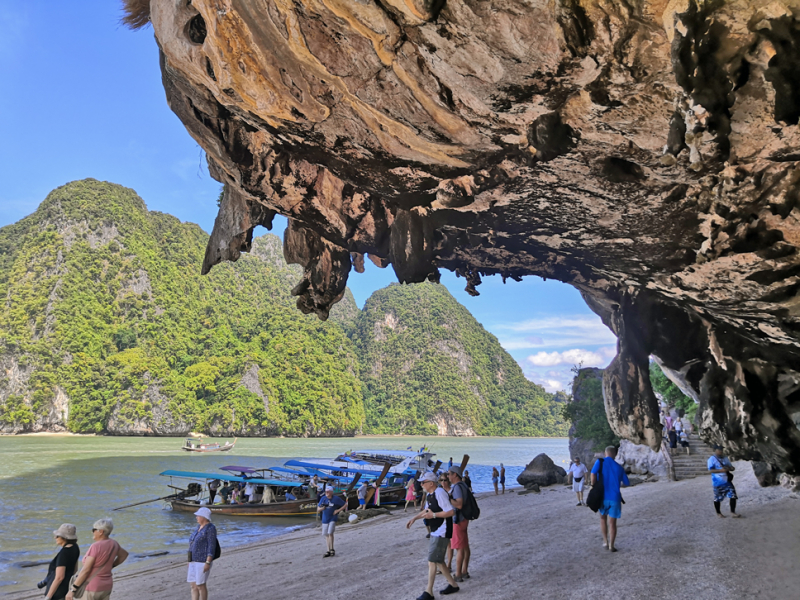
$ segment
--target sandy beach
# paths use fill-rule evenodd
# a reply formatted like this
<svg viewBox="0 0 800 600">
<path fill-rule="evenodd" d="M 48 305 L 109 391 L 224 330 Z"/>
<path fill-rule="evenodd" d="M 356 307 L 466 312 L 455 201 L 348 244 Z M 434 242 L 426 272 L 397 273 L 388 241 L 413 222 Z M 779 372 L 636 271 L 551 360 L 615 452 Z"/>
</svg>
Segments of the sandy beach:
<svg viewBox="0 0 800 600">
<path fill-rule="evenodd" d="M 553 486 L 537 494 L 479 495 L 482 517 L 470 525 L 472 578 L 462 583 L 458 597 L 520 599 L 646 598 L 739 599 L 751 598 L 783 600 L 796 597 L 800 588 L 800 497 L 781 488 L 759 488 L 748 462 L 736 463 L 740 519 L 715 517 L 708 477 L 676 482 L 663 481 L 641 484 L 624 491 L 625 500 L 615 555 L 602 548 L 597 516 L 586 507 L 578 507 L 570 487 Z M 323 559 L 324 543 L 318 529 L 307 528 L 261 543 L 223 549 L 223 555 L 213 568 L 208 590 L 211 599 L 237 597 L 283 599 L 318 597 L 329 599 L 414 599 L 423 591 L 427 572 L 425 531 L 420 521 L 408 531 L 404 525 L 411 514 L 401 510 L 353 525 L 343 524 L 336 531 L 336 557 Z M 116 575 L 113 597 L 118 600 L 139 598 L 171 600 L 189 596 L 184 555 L 175 554 Z M 40 592 L 7 595 L 14 600 L 39 598 Z M 445 588 L 445 580 L 439 575 L 435 589 Z"/>
</svg>

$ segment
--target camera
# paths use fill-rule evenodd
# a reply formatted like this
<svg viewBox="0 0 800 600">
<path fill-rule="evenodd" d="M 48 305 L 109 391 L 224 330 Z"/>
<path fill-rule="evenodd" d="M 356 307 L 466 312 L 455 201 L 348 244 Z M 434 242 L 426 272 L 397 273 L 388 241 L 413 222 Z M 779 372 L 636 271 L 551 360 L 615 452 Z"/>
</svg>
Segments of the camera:
<svg viewBox="0 0 800 600">
<path fill-rule="evenodd" d="M 46 579 L 43 580 L 37 583 L 37 587 L 38 589 L 42 589 L 45 588 L 48 584 L 48 580 Z"/>
</svg>

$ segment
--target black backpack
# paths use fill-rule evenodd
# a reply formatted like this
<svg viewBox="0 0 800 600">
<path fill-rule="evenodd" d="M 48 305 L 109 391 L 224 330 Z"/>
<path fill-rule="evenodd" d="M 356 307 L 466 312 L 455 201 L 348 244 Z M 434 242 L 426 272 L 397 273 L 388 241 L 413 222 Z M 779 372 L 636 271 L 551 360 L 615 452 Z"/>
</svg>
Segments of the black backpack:
<svg viewBox="0 0 800 600">
<path fill-rule="evenodd" d="M 600 458 L 600 466 L 597 474 L 596 475 L 596 483 L 592 487 L 587 496 L 586 504 L 593 512 L 597 512 L 603 505 L 604 497 L 603 476 L 602 478 L 603 470 L 604 458 Z"/>
<path fill-rule="evenodd" d="M 455 484 L 462 486 L 462 491 L 464 495 L 462 509 L 459 510 L 460 515 L 465 519 L 470 521 L 478 519 L 480 515 L 480 509 L 474 495 L 467 485 L 462 481 Z"/>
<path fill-rule="evenodd" d="M 218 540 L 216 540 L 216 544 L 214 554 L 214 560 L 220 558 L 221 554 L 221 548 Z"/>
</svg>

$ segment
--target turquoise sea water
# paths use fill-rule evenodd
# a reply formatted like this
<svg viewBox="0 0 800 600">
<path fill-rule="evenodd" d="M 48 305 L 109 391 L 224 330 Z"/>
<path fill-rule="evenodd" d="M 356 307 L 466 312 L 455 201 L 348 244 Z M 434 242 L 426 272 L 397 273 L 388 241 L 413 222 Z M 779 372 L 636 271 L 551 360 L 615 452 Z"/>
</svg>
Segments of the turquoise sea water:
<svg viewBox="0 0 800 600">
<path fill-rule="evenodd" d="M 193 515 L 173 512 L 161 501 L 111 513 L 115 507 L 169 494 L 168 479 L 157 475 L 167 469 L 213 472 L 224 465 L 265 466 L 278 465 L 293 457 L 332 457 L 347 450 L 419 448 L 426 444 L 445 464 L 451 456 L 456 464 L 465 453 L 470 455 L 470 474 L 476 491 L 491 490 L 491 466 L 505 463 L 508 485 L 516 485 L 515 478 L 532 458 L 543 451 L 565 468 L 569 458 L 566 438 L 463 438 L 383 437 L 292 439 L 271 438 L 239 439 L 234 452 L 199 454 L 181 452 L 182 438 L 87 437 L 81 436 L 1 436 L 0 441 L 0 594 L 30 589 L 46 575 L 47 565 L 24 567 L 20 563 L 48 561 L 57 553 L 51 532 L 64 522 L 77 524 L 81 550 L 89 548 L 91 523 L 100 518 L 111 516 L 115 524 L 114 536 L 131 554 L 128 569 L 149 558 L 141 556 L 157 552 L 183 553 L 195 521 Z M 256 519 L 240 517 L 215 517 L 222 547 L 246 543 L 283 533 L 311 521 L 307 518 Z"/>
</svg>

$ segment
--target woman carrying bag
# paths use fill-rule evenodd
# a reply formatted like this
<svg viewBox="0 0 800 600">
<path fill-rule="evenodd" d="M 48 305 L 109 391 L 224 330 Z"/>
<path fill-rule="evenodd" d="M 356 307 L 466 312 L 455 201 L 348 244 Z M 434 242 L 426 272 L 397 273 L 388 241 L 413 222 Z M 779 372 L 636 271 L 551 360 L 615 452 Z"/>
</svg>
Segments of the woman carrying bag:
<svg viewBox="0 0 800 600">
<path fill-rule="evenodd" d="M 53 532 L 56 542 L 60 546 L 60 550 L 49 566 L 47 578 L 38 584 L 39 589 L 45 588 L 45 599 L 50 600 L 64 600 L 69 590 L 69 582 L 75 572 L 80 553 L 77 543 L 77 535 L 75 525 L 65 523 Z"/>
<path fill-rule="evenodd" d="M 187 582 L 191 584 L 191 590 L 192 600 L 207 600 L 208 596 L 207 583 L 213 561 L 218 555 L 217 549 L 218 547 L 216 526 L 210 521 L 211 511 L 205 507 L 201 507 L 195 514 L 198 527 L 191 535 L 189 543 L 190 547 L 188 554 L 189 563 L 188 567 Z"/>
<path fill-rule="evenodd" d="M 66 600 L 80 599 L 85 600 L 106 600 L 110 598 L 113 585 L 112 569 L 121 564 L 127 559 L 129 553 L 116 542 L 108 537 L 113 530 L 113 522 L 109 519 L 100 519 L 94 523 L 92 531 L 94 543 L 90 547 L 83 559 L 83 565 L 79 574 L 73 579 L 70 591 L 66 596 Z"/>
</svg>

